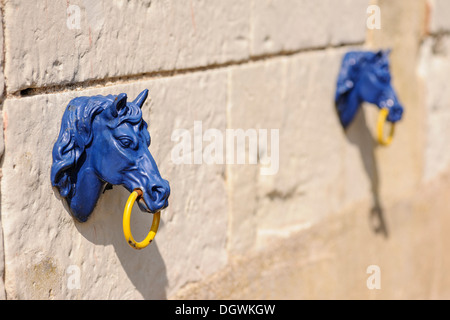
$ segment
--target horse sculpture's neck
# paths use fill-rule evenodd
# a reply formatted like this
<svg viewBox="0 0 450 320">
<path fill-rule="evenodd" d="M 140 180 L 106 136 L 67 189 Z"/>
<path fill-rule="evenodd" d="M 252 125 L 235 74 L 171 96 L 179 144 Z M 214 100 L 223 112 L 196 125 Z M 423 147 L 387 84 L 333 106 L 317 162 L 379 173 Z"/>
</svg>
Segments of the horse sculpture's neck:
<svg viewBox="0 0 450 320">
<path fill-rule="evenodd" d="M 89 165 L 88 161 L 85 160 L 77 174 L 74 192 L 73 196 L 70 200 L 69 206 L 74 217 L 82 222 L 86 221 L 93 210 L 101 193 L 104 189 L 106 183 L 99 180 L 94 171 Z"/>
<path fill-rule="evenodd" d="M 341 116 L 340 114 L 341 122 L 346 129 L 350 124 L 354 118 L 356 114 L 358 109 L 362 102 L 362 100 L 359 95 L 357 88 L 354 88 L 348 92 L 348 93 L 339 103 L 338 109 L 341 110 Z"/>
</svg>

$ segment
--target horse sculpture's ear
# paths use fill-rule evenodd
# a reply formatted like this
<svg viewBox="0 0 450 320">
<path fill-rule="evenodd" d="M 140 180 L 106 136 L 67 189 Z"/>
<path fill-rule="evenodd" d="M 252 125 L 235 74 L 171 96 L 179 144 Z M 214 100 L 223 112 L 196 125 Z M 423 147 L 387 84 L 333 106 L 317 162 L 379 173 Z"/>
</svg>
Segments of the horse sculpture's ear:
<svg viewBox="0 0 450 320">
<path fill-rule="evenodd" d="M 385 53 L 383 50 L 380 50 L 376 52 L 372 59 L 373 61 L 377 61 L 384 57 Z"/>
<path fill-rule="evenodd" d="M 391 49 L 387 49 L 385 50 L 381 50 L 376 53 L 375 58 L 377 60 L 383 59 L 384 58 L 388 58 L 391 53 L 392 50 Z"/>
<path fill-rule="evenodd" d="M 141 109 L 148 96 L 148 89 L 143 90 L 133 102 L 135 104 Z"/>
<path fill-rule="evenodd" d="M 125 93 L 121 93 L 115 98 L 114 102 L 111 107 L 111 112 L 114 117 L 117 117 L 119 111 L 125 107 L 127 102 L 127 96 Z"/>
</svg>

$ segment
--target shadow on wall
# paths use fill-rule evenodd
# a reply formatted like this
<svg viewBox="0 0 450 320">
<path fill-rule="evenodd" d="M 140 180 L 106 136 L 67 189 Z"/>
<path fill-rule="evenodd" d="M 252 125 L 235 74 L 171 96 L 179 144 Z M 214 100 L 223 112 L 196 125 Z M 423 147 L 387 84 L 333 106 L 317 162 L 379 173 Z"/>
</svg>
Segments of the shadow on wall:
<svg viewBox="0 0 450 320">
<path fill-rule="evenodd" d="M 166 291 L 168 284 L 165 264 L 157 246 L 157 238 L 146 248 L 142 250 L 136 250 L 130 247 L 124 238 L 122 226 L 122 217 L 125 204 L 129 196 L 128 190 L 120 186 L 114 186 L 114 188 L 105 192 L 100 198 L 96 208 L 88 222 L 84 223 L 74 222 L 77 229 L 87 240 L 97 245 L 107 245 L 112 244 L 123 268 L 131 282 L 144 298 L 148 300 L 167 299 Z M 137 205 L 133 209 L 131 221 L 131 226 L 134 238 L 139 241 L 147 235 L 153 218 L 150 214 L 141 213 Z M 160 231 L 163 226 L 161 220 Z"/>
<path fill-rule="evenodd" d="M 387 238 L 388 236 L 388 231 L 385 219 L 383 207 L 380 200 L 379 187 L 379 177 L 378 168 L 375 155 L 375 149 L 378 145 L 376 140 L 373 137 L 367 125 L 364 114 L 364 108 L 361 107 L 352 124 L 347 128 L 346 135 L 350 142 L 358 147 L 365 170 L 370 180 L 373 200 L 373 206 L 370 213 L 369 222 L 374 232 L 382 235 Z"/>
</svg>

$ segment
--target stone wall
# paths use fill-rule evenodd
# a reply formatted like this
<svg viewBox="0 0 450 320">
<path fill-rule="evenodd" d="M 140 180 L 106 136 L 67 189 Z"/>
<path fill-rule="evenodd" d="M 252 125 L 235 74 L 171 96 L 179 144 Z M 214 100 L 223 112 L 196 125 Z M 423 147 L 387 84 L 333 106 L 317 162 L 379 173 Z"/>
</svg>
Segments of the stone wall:
<svg viewBox="0 0 450 320">
<path fill-rule="evenodd" d="M 1 198 L 0 299 L 179 299 L 190 298 L 251 299 L 266 298 L 303 299 L 326 298 L 450 298 L 449 281 L 446 276 L 450 221 L 447 216 L 450 163 L 449 141 L 450 97 L 446 86 L 450 79 L 450 25 L 447 18 L 450 8 L 448 1 L 441 0 L 276 0 L 102 1 L 82 0 L 58 1 L 2 0 L 0 88 L 3 120 Z M 59 131 L 62 114 L 70 100 L 79 96 L 127 93 L 131 98 L 148 87 L 151 99 L 142 109 L 152 137 L 151 151 L 163 177 L 170 181 L 172 193 L 154 244 L 141 251 L 135 251 L 124 241 L 121 216 L 129 192 L 118 186 L 104 193 L 88 223 L 76 223 L 55 195 L 50 182 L 51 151 Z M 394 85 L 406 110 L 404 120 L 398 125 L 394 143 L 386 149 L 376 145 L 374 138 L 377 110 L 367 104 L 346 133 L 341 128 L 333 102 L 337 76 L 343 54 L 349 50 L 392 48 L 391 63 Z M 194 124 L 201 121 L 203 131 L 214 128 L 225 135 L 227 129 L 279 129 L 279 169 L 276 175 L 260 175 L 263 164 L 174 164 L 172 153 L 175 143 L 171 137 L 176 130 L 185 129 L 194 134 Z M 135 210 L 131 224 L 136 238 L 145 236 L 152 218 Z M 380 266 L 382 283 L 380 291 L 367 289 L 368 266 Z M 367 29 L 368 5 L 378 5 L 381 15 L 381 29 Z M 73 286 L 74 275 L 80 284 Z"/>
</svg>

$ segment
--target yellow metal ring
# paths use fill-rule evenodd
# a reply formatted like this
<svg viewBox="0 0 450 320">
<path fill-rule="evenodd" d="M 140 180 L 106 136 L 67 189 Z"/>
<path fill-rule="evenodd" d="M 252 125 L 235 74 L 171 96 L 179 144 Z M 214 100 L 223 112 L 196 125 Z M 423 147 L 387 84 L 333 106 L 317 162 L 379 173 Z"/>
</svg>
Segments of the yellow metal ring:
<svg viewBox="0 0 450 320">
<path fill-rule="evenodd" d="M 384 133 L 384 127 L 389 113 L 389 109 L 383 107 L 380 111 L 377 126 L 377 137 L 379 144 L 383 145 L 384 146 L 388 146 L 392 143 L 394 134 L 395 132 L 395 124 L 391 123 L 391 129 L 388 137 L 385 140 Z"/>
<path fill-rule="evenodd" d="M 153 219 L 151 229 L 147 236 L 144 240 L 140 242 L 136 242 L 133 237 L 131 232 L 130 225 L 130 221 L 131 213 L 134 203 L 138 198 L 142 197 L 143 193 L 141 190 L 137 189 L 132 192 L 127 202 L 124 210 L 123 221 L 123 229 L 125 238 L 129 245 L 135 249 L 142 249 L 148 246 L 153 240 L 156 234 L 159 227 L 160 219 L 160 212 L 153 214 Z"/>
</svg>

